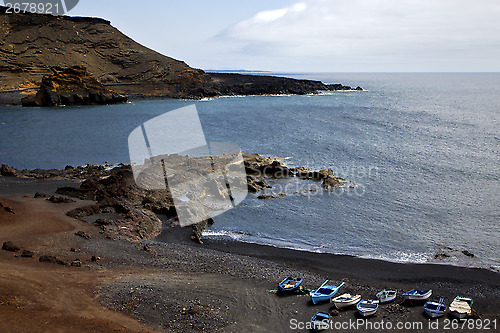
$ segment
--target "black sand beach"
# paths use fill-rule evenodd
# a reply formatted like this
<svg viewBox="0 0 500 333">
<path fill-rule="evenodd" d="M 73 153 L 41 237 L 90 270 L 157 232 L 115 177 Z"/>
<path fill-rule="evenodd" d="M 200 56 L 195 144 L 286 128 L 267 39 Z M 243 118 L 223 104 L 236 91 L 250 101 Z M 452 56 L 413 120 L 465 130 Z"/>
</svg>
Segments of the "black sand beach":
<svg viewBox="0 0 500 333">
<path fill-rule="evenodd" d="M 23 258 L 16 252 L 1 251 L 0 324 L 14 332 L 26 331 L 32 327 L 61 331 L 71 327 L 75 331 L 108 331 L 112 330 L 132 332 L 154 331 L 173 332 L 201 331 L 212 332 L 288 332 L 300 327 L 300 322 L 308 322 L 315 311 L 332 311 L 331 303 L 312 305 L 308 295 L 280 296 L 271 292 L 282 278 L 289 275 L 303 276 L 305 288 L 314 288 L 327 279 L 346 284 L 339 292 L 361 293 L 363 297 L 372 298 L 383 288 L 395 288 L 400 293 L 413 288 L 432 288 L 434 298 L 444 297 L 448 305 L 457 294 L 474 297 L 474 308 L 483 320 L 500 320 L 500 303 L 497 297 L 500 283 L 497 273 L 483 269 L 474 269 L 434 264 L 401 264 L 343 256 L 313 253 L 228 241 L 205 239 L 202 245 L 188 240 L 189 230 L 166 225 L 161 235 L 150 241 L 134 242 L 106 238 L 95 225 L 65 216 L 67 210 L 89 203 L 85 201 L 55 204 L 42 198 L 34 199 L 33 195 L 42 189 L 50 194 L 51 181 L 24 181 L 3 177 L 0 202 L 12 208 L 16 214 L 0 211 L 0 233 L 2 242 L 10 240 L 19 246 L 35 253 L 34 258 Z M 375 317 L 360 322 L 352 309 L 342 311 L 331 321 L 341 323 L 357 322 L 356 329 L 348 328 L 341 331 L 374 331 L 367 324 L 383 323 L 415 325 L 411 331 L 446 332 L 445 318 L 430 321 L 424 316 L 422 306 L 399 305 L 402 300 L 399 296 L 395 303 L 382 305 Z M 67 262 L 66 266 L 36 260 L 42 255 L 50 255 Z M 81 267 L 68 265 L 77 258 L 81 261 Z M 391 331 L 385 326 L 379 326 L 378 331 Z M 81 230 L 86 237 L 74 235 Z M 429 323 L 439 326 L 429 328 Z"/>
</svg>

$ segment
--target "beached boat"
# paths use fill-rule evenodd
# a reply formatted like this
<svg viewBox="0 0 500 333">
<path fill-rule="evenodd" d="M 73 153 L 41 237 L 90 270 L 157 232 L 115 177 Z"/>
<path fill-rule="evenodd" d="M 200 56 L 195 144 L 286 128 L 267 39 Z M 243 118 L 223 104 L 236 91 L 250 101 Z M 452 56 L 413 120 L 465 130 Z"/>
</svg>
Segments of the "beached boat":
<svg viewBox="0 0 500 333">
<path fill-rule="evenodd" d="M 386 290 L 384 290 L 378 293 L 376 296 L 381 304 L 391 302 L 395 300 L 397 295 L 397 291 L 396 290 L 392 290 L 388 289 Z"/>
<path fill-rule="evenodd" d="M 358 303 L 356 307 L 358 312 L 361 316 L 365 317 L 373 315 L 377 312 L 379 305 L 379 301 L 377 300 L 372 300 L 364 299 Z"/>
<path fill-rule="evenodd" d="M 339 309 L 351 306 L 357 304 L 361 299 L 361 295 L 352 295 L 347 293 L 346 294 L 342 294 L 342 295 L 331 299 L 331 301 L 335 306 L 338 310 Z"/>
<path fill-rule="evenodd" d="M 297 290 L 300 286 L 303 280 L 302 278 L 294 278 L 289 276 L 279 283 L 278 288 L 279 292 L 285 293 Z"/>
<path fill-rule="evenodd" d="M 310 293 L 311 299 L 314 304 L 321 302 L 330 300 L 344 284 L 345 283 L 341 283 L 339 286 L 327 285 L 328 281 L 327 279 L 319 288 L 311 292 Z"/>
<path fill-rule="evenodd" d="M 420 300 L 424 300 L 428 299 L 431 295 L 432 294 L 432 290 L 426 290 L 422 291 L 415 289 L 413 289 L 401 295 L 403 296 L 405 300 L 416 300 L 416 301 Z"/>
<path fill-rule="evenodd" d="M 450 305 L 449 308 L 451 315 L 459 319 L 463 319 L 472 314 L 472 306 L 473 302 L 472 298 L 457 296 Z"/>
<path fill-rule="evenodd" d="M 314 331 L 320 331 L 329 328 L 330 314 L 326 312 L 318 311 L 311 319 L 311 325 Z"/>
<path fill-rule="evenodd" d="M 424 310 L 427 315 L 432 318 L 435 318 L 443 316 L 445 314 L 447 307 L 444 301 L 444 298 L 440 298 L 440 300 L 439 301 L 431 300 L 427 302 L 424 306 Z"/>
</svg>

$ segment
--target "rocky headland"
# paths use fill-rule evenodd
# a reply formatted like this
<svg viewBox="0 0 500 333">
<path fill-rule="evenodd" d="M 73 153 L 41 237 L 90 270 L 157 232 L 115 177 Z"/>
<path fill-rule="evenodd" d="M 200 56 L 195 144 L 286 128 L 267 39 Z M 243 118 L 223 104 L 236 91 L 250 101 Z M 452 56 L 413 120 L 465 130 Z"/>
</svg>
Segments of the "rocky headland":
<svg viewBox="0 0 500 333">
<path fill-rule="evenodd" d="M 59 74 L 65 67 L 68 80 L 75 81 L 82 75 L 77 73 L 70 79 L 70 68 L 78 66 L 101 84 L 120 95 L 135 97 L 162 97 L 195 99 L 228 95 L 306 94 L 316 93 L 323 90 L 362 90 L 361 86 L 354 88 L 340 84 L 326 84 L 316 81 L 257 75 L 246 75 L 223 73 L 207 73 L 200 69 L 192 68 L 183 62 L 161 54 L 141 45 L 123 34 L 104 19 L 84 17 L 56 16 L 29 13 L 7 14 L 4 7 L 0 6 L 0 102 L 20 104 L 23 97 L 35 94 L 39 88 L 38 97 L 26 99 L 25 105 L 38 105 L 44 101 L 49 101 L 45 105 L 57 105 L 58 99 L 46 98 L 47 84 L 45 77 L 53 75 L 55 66 Z M 70 98 L 61 97 L 65 103 L 90 104 L 102 100 L 102 96 L 95 98 L 82 96 L 81 87 L 69 84 L 63 89 L 72 94 Z M 110 103 L 116 98 L 105 98 Z"/>
</svg>

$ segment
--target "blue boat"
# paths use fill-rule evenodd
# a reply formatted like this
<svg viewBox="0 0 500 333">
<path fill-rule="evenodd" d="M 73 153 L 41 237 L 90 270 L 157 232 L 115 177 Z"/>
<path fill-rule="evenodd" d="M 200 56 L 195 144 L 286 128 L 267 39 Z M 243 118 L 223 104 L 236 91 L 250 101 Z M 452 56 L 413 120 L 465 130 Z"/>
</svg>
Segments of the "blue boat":
<svg viewBox="0 0 500 333">
<path fill-rule="evenodd" d="M 431 300 L 427 302 L 424 306 L 424 310 L 427 315 L 431 318 L 435 318 L 443 316 L 445 314 L 447 307 L 445 303 L 444 302 L 444 298 L 440 298 L 440 300 L 439 301 Z"/>
<path fill-rule="evenodd" d="M 329 301 L 337 292 L 344 284 L 344 282 L 342 282 L 339 286 L 327 285 L 327 284 L 329 280 L 326 280 L 319 288 L 311 292 L 310 293 L 311 299 L 314 305 L 315 304 L 325 301 Z"/>
<path fill-rule="evenodd" d="M 329 328 L 330 314 L 325 312 L 319 311 L 311 318 L 311 325 L 313 330 L 315 331 L 319 331 L 324 330 Z"/>
<path fill-rule="evenodd" d="M 431 295 L 432 294 L 432 290 L 426 290 L 422 291 L 415 289 L 413 289 L 401 295 L 403 296 L 405 300 L 416 301 L 420 300 L 424 300 L 428 299 Z"/>
<path fill-rule="evenodd" d="M 297 290 L 300 286 L 303 280 L 302 278 L 294 278 L 289 276 L 279 283 L 278 288 L 279 292 L 285 293 Z"/>
</svg>

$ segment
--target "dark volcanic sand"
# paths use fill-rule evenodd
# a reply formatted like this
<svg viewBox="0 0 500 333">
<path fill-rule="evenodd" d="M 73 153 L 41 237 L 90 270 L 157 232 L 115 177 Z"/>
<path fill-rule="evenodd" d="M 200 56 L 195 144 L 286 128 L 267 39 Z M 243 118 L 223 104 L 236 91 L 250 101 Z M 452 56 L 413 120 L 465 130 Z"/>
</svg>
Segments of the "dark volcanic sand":
<svg viewBox="0 0 500 333">
<path fill-rule="evenodd" d="M 84 202 L 65 204 L 53 204 L 43 199 L 32 199 L 32 193 L 43 187 L 48 194 L 49 185 L 44 182 L 34 182 L 29 187 L 4 178 L 0 182 L 3 189 L 8 185 L 9 190 L 0 195 L 0 202 L 13 208 L 17 214 L 0 213 L 0 242 L 11 240 L 36 253 L 34 258 L 21 258 L 10 252 L 0 251 L 0 331 L 38 331 L 145 331 L 144 324 L 157 330 L 168 332 L 213 331 L 234 332 L 291 332 L 290 320 L 308 321 L 317 310 L 328 311 L 333 307 L 328 303 L 313 306 L 306 295 L 279 296 L 267 291 L 277 287 L 277 282 L 288 275 L 301 275 L 304 279 L 304 287 L 314 288 L 326 279 L 347 283 L 339 292 L 361 293 L 366 298 L 374 297 L 376 293 L 384 288 L 396 288 L 400 292 L 415 288 L 433 288 L 433 298 L 445 297 L 448 305 L 457 294 L 474 297 L 474 308 L 486 319 L 500 319 L 500 303 L 497 296 L 500 285 L 499 274 L 482 269 L 472 269 L 433 264 L 424 265 L 400 264 L 335 255 L 311 253 L 243 243 L 208 240 L 201 246 L 188 240 L 189 229 L 169 228 L 154 240 L 144 242 L 159 252 L 156 256 L 143 249 L 144 244 L 109 240 L 99 234 L 99 229 L 91 224 L 66 217 L 63 213 Z M 417 321 L 423 323 L 423 331 L 443 331 L 443 318 L 439 320 L 440 330 L 428 330 L 428 320 L 422 315 L 422 306 L 401 306 L 399 297 L 395 303 L 381 306 L 376 316 L 367 320 L 371 323 L 382 321 Z M 83 261 L 82 267 L 61 266 L 56 264 L 37 262 L 38 255 L 51 254 L 70 262 L 77 257 Z M 358 319 L 350 308 L 333 317 L 333 322 L 345 322 Z M 80 229 L 93 237 L 89 240 L 73 235 Z M 96 263 L 90 260 L 92 254 L 102 258 Z M 107 310 L 102 306 L 121 311 L 115 312 Z M 18 197 L 5 198 L 14 192 Z M 24 191 L 29 197 L 18 196 Z"/>
</svg>

